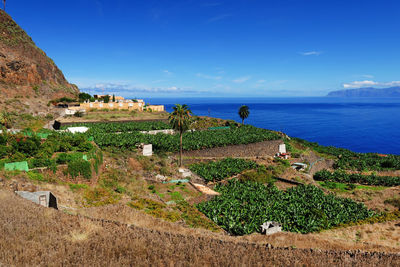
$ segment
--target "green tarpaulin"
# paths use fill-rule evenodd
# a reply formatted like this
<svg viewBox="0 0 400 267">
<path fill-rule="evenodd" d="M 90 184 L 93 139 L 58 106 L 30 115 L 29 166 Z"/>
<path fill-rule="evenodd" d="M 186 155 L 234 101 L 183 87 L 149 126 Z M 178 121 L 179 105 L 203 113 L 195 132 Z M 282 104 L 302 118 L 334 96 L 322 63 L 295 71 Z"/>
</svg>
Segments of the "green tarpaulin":
<svg viewBox="0 0 400 267">
<path fill-rule="evenodd" d="M 42 139 L 47 139 L 47 138 L 49 134 L 47 133 L 37 133 L 36 135 Z"/>
<path fill-rule="evenodd" d="M 24 162 L 5 163 L 4 168 L 5 170 L 10 171 L 16 170 L 23 171 L 29 172 L 29 169 L 27 161 L 22 161 Z"/>
<path fill-rule="evenodd" d="M 162 183 L 187 183 L 190 181 L 187 179 L 179 179 L 177 180 L 172 180 L 164 182 Z"/>
<path fill-rule="evenodd" d="M 43 139 L 47 139 L 47 138 L 49 134 L 50 133 L 36 133 L 36 134 L 30 131 L 25 131 L 27 132 L 23 132 L 23 135 L 27 137 L 33 137 L 31 136 L 35 135 L 40 138 Z"/>
</svg>

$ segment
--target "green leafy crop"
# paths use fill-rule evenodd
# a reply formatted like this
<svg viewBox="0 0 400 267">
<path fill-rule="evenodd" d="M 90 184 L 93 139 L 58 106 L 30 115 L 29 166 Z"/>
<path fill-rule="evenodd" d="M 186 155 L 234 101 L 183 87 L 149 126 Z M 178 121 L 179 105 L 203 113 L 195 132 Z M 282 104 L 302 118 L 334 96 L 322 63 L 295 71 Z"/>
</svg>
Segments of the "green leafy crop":
<svg viewBox="0 0 400 267">
<path fill-rule="evenodd" d="M 291 188 L 284 191 L 278 189 L 274 186 L 268 186 L 255 182 L 240 182 L 236 179 L 229 181 L 228 185 L 218 185 L 215 189 L 222 194 L 215 197 L 212 200 L 198 204 L 198 209 L 214 222 L 233 235 L 243 235 L 261 231 L 260 225 L 267 221 L 276 221 L 282 224 L 284 231 L 304 233 L 314 232 L 334 227 L 343 224 L 354 222 L 375 216 L 374 212 L 367 209 L 364 204 L 358 203 L 350 199 L 337 197 L 331 194 L 327 195 L 320 189 L 312 185 L 303 185 Z"/>
</svg>

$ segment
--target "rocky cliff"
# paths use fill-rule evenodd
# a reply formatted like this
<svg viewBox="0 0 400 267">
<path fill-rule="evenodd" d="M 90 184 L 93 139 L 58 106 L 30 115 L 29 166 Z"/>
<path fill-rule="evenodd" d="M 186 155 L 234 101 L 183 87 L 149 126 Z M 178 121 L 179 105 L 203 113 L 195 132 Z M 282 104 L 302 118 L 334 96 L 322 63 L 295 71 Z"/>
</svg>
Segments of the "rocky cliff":
<svg viewBox="0 0 400 267">
<path fill-rule="evenodd" d="M 26 32 L 5 12 L 0 9 L 0 87 L 1 99 L 0 108 L 5 106 L 3 101 L 8 100 L 8 103 L 15 98 L 20 100 L 14 102 L 22 102 L 27 106 L 34 104 L 47 104 L 48 100 L 64 96 L 72 97 L 79 92 L 78 88 L 74 85 L 68 83 L 63 74 L 51 59 L 39 48 L 35 44 Z M 6 106 L 10 109 L 10 104 Z"/>
</svg>

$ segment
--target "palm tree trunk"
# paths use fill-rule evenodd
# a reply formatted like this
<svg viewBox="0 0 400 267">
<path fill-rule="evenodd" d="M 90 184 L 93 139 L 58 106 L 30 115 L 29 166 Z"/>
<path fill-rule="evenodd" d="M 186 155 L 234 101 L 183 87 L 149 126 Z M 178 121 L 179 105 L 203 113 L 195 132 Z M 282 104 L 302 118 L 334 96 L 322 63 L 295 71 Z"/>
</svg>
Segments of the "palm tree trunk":
<svg viewBox="0 0 400 267">
<path fill-rule="evenodd" d="M 242 123 L 244 126 L 244 119 L 242 117 Z"/>
<path fill-rule="evenodd" d="M 182 137 L 183 135 L 181 131 L 180 136 L 180 167 L 182 167 L 182 157 L 183 153 L 182 142 Z"/>
</svg>

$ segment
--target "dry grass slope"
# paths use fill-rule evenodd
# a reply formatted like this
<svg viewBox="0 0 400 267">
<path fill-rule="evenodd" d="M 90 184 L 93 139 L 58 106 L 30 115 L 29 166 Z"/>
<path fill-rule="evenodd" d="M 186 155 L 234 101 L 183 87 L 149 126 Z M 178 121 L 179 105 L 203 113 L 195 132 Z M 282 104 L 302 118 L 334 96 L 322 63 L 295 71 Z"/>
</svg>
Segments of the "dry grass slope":
<svg viewBox="0 0 400 267">
<path fill-rule="evenodd" d="M 44 208 L 19 198 L 10 192 L 0 191 L 0 264 L 23 265 L 49 265 L 54 266 L 67 265 L 124 266 L 128 265 L 141 266 L 155 265 L 160 266 L 240 266 L 247 265 L 260 266 L 264 265 L 317 266 L 325 265 L 380 266 L 393 266 L 400 265 L 400 255 L 396 254 L 376 252 L 338 251 L 326 251 L 307 249 L 269 248 L 264 245 L 242 241 L 236 241 L 232 238 L 222 236 L 215 238 L 205 236 L 163 232 L 163 231 L 120 224 L 102 220 L 97 220 L 71 215 L 58 211 Z"/>
</svg>

